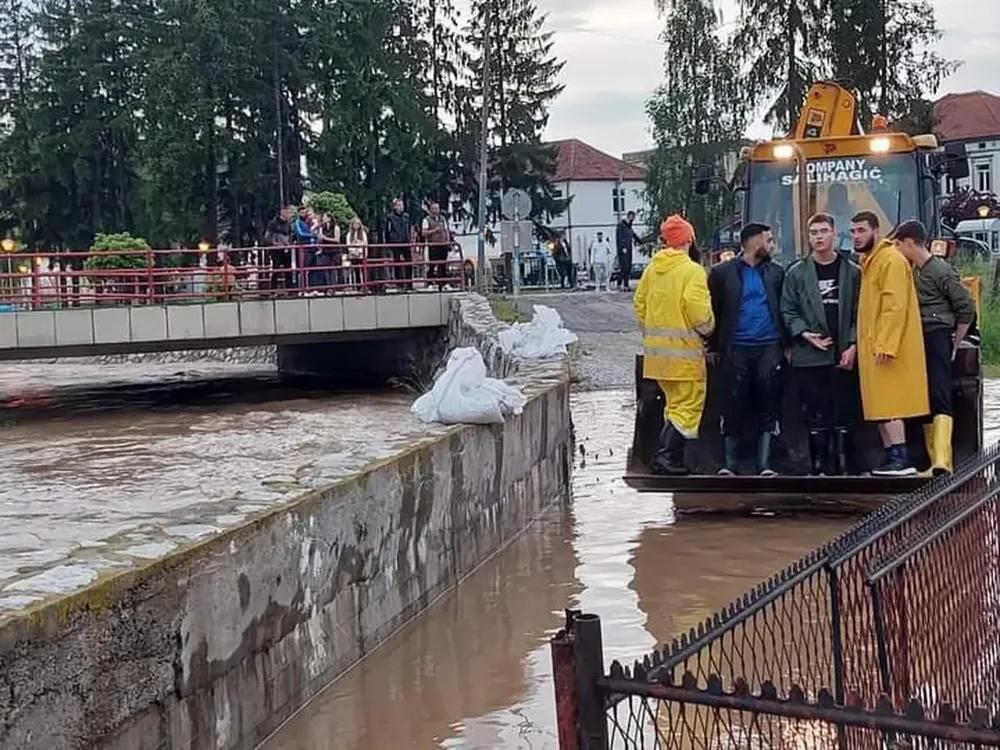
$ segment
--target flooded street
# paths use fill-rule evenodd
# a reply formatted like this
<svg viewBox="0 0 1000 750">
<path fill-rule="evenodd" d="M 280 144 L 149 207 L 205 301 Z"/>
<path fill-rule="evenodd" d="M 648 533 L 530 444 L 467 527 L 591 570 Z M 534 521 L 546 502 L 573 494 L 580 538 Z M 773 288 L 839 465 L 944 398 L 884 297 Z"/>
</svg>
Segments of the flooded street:
<svg viewBox="0 0 1000 750">
<path fill-rule="evenodd" d="M 178 373 L 178 366 L 79 369 L 35 365 L 30 389 L 20 388 L 19 395 L 49 393 L 58 402 L 47 407 L 53 414 L 19 422 L 22 409 L 6 409 L 4 436 L 5 465 L 0 481 L 0 616 L 50 595 L 72 591 L 107 573 L 133 566 L 235 525 L 395 452 L 417 439 L 446 429 L 419 424 L 408 411 L 413 398 L 404 392 L 336 395 L 287 388 L 269 371 L 235 372 L 232 367 L 202 367 Z M 9 395 L 28 375 L 5 366 L 0 391 Z M 90 390 L 73 390 L 90 376 Z"/>
<path fill-rule="evenodd" d="M 548 638 L 562 624 L 564 607 L 578 608 L 602 616 L 607 658 L 633 659 L 701 621 L 751 587 L 849 526 L 851 518 L 759 518 L 710 520 L 675 517 L 669 496 L 642 495 L 626 487 L 620 478 L 634 425 L 631 389 L 580 392 L 571 399 L 577 440 L 571 507 L 554 509 L 396 636 L 328 688 L 261 746 L 265 750 L 412 748 L 552 748 L 556 746 Z M 404 392 L 335 395 L 279 382 L 271 368 L 200 365 L 13 365 L 0 374 L 6 461 L 0 484 L 0 613 L 85 585 L 103 574 L 127 568 L 233 526 L 445 428 L 420 425 L 408 413 L 413 396 Z M 986 444 L 1000 439 L 1000 389 L 990 382 L 985 403 Z"/>
<path fill-rule="evenodd" d="M 632 431 L 632 399 L 627 391 L 603 391 L 576 395 L 572 401 L 578 442 L 584 445 L 585 457 L 577 453 L 572 508 L 555 510 L 401 633 L 332 686 L 261 747 L 267 750 L 394 748 L 555 748 L 554 713 L 547 638 L 561 625 L 563 608 L 574 607 L 602 615 L 606 652 L 612 658 L 633 659 L 686 628 L 690 628 L 735 597 L 845 528 L 850 519 L 675 520 L 668 497 L 636 494 L 621 482 L 624 452 Z"/>
</svg>

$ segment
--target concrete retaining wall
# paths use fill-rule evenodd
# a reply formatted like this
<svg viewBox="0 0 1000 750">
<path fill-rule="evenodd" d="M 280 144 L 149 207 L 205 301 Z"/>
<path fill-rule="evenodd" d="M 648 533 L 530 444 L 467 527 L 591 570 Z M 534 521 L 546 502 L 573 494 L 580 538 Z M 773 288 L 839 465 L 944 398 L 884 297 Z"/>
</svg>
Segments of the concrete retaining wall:
<svg viewBox="0 0 1000 750">
<path fill-rule="evenodd" d="M 481 343 L 494 367 L 521 381 L 530 400 L 523 414 L 497 427 L 457 427 L 329 487 L 286 504 L 241 527 L 141 568 L 112 578 L 0 622 L 0 748 L 13 749 L 113 748 L 119 750 L 251 748 L 327 683 L 380 643 L 523 529 L 548 503 L 567 500 L 573 454 L 566 363 L 518 365 L 490 346 L 496 328 L 484 300 L 464 296 L 454 303 L 450 330 L 455 343 Z"/>
</svg>

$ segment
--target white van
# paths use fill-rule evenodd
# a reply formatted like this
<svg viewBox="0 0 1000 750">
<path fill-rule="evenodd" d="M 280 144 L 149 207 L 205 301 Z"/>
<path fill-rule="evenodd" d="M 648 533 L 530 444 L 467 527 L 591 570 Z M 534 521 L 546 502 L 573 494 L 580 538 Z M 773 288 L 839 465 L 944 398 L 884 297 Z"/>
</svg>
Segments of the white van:
<svg viewBox="0 0 1000 750">
<path fill-rule="evenodd" d="M 976 240 L 989 248 L 992 254 L 1000 254 L 1000 218 L 989 218 L 985 219 L 964 220 L 958 223 L 954 230 L 956 235 Z"/>
</svg>

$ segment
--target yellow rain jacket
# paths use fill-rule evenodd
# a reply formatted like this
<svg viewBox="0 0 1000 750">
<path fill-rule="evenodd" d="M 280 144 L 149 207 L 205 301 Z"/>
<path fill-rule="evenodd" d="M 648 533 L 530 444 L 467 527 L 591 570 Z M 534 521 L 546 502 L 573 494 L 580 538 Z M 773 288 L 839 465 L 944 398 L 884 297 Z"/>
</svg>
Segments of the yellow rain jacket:
<svg viewBox="0 0 1000 750">
<path fill-rule="evenodd" d="M 634 297 L 635 313 L 644 330 L 644 377 L 662 381 L 704 381 L 707 377 L 703 339 L 713 332 L 715 324 L 707 282 L 707 274 L 703 267 L 692 261 L 685 251 L 668 248 L 658 251 L 643 274 Z"/>
<path fill-rule="evenodd" d="M 924 346 L 919 306 L 910 264 L 891 240 L 883 240 L 874 250 L 861 259 L 862 271 L 857 328 L 858 364 L 864 416 L 867 421 L 885 421 L 926 415 L 930 412 Z M 876 363 L 875 356 L 881 353 L 891 355 L 893 359 L 881 365 Z"/>
</svg>

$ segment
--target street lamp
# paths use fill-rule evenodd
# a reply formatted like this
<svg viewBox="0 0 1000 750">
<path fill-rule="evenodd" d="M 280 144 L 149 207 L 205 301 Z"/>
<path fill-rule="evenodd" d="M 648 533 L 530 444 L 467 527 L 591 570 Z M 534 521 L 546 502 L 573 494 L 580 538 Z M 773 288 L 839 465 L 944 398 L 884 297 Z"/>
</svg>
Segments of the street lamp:
<svg viewBox="0 0 1000 750">
<path fill-rule="evenodd" d="M 0 247 L 4 253 L 13 253 L 16 247 L 16 244 L 14 240 L 8 237 L 3 239 L 0 243 Z"/>
<path fill-rule="evenodd" d="M 981 219 L 986 219 L 989 215 L 991 210 L 989 205 L 983 204 L 977 207 L 977 213 Z"/>
<path fill-rule="evenodd" d="M 202 240 L 198 246 L 199 251 L 203 254 L 208 252 L 210 248 L 209 242 Z"/>
</svg>

